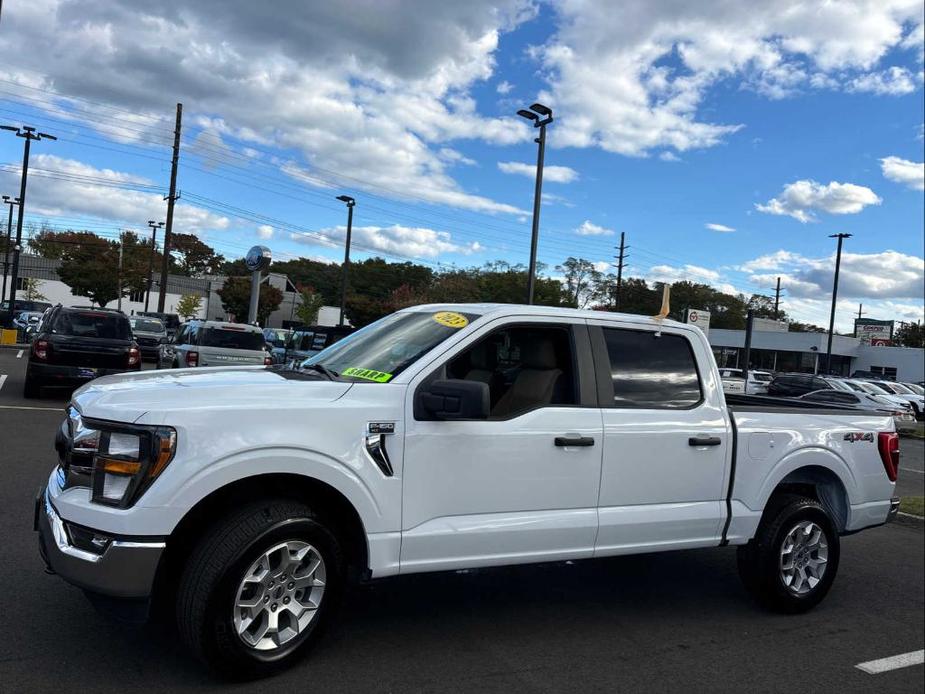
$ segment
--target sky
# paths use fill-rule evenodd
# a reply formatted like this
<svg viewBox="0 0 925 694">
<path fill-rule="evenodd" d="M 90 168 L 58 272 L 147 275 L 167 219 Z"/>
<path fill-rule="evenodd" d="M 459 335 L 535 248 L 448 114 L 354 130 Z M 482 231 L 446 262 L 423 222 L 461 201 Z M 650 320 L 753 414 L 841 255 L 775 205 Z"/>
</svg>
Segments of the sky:
<svg viewBox="0 0 925 694">
<path fill-rule="evenodd" d="M 848 332 L 861 303 L 866 318 L 922 321 L 925 280 L 925 158 L 923 136 L 923 4 L 901 0 L 716 2 L 572 0 L 536 3 L 530 0 L 278 2 L 271 8 L 242 0 L 140 3 L 123 0 L 14 0 L 3 4 L 0 33 L 0 124 L 32 125 L 59 138 L 33 144 L 25 220 L 117 237 L 122 228 L 146 233 L 148 220 L 164 220 L 176 102 L 184 104 L 175 231 L 195 233 L 229 258 L 242 257 L 252 244 L 267 244 L 277 260 L 305 257 L 331 262 L 342 260 L 346 210 L 337 195 L 355 197 L 352 256 L 425 263 L 438 270 L 500 261 L 528 262 L 536 159 L 535 130 L 515 112 L 539 100 L 554 110 L 548 130 L 538 255 L 550 275 L 567 256 L 584 257 L 610 272 L 621 232 L 629 247 L 626 274 L 654 281 L 698 280 L 726 291 L 769 294 L 780 276 L 783 308 L 796 319 L 827 325 L 837 233 L 846 233 L 836 328 Z M 0 130 L 0 190 L 18 195 L 23 141 Z"/>
</svg>

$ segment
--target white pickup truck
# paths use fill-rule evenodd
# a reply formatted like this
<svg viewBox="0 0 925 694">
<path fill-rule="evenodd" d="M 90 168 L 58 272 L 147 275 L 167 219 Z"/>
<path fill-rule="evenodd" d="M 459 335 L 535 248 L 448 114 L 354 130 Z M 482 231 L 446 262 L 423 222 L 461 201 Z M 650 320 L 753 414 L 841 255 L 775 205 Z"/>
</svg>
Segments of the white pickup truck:
<svg viewBox="0 0 925 694">
<path fill-rule="evenodd" d="M 154 371 L 98 378 L 76 391 L 55 443 L 60 459 L 35 502 L 40 547 L 48 567 L 105 605 L 174 611 L 182 639 L 208 664 L 229 676 L 257 676 L 289 664 L 318 637 L 347 581 L 413 573 L 705 547 L 736 545 L 743 582 L 758 600 L 772 609 L 797 613 L 818 604 L 832 585 L 839 564 L 840 536 L 889 521 L 897 510 L 898 440 L 891 417 L 748 396 L 727 403 L 708 342 L 697 327 L 637 316 L 529 306 L 468 304 L 418 306 L 390 315 L 296 365 Z"/>
</svg>

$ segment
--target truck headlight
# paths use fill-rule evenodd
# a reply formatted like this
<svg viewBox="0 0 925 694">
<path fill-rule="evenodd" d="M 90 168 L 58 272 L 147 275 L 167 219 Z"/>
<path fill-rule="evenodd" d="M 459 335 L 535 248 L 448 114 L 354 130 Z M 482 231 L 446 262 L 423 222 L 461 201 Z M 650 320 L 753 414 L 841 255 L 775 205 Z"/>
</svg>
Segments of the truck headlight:
<svg viewBox="0 0 925 694">
<path fill-rule="evenodd" d="M 125 508 L 132 505 L 157 478 L 172 460 L 176 449 L 176 431 L 171 427 L 126 425 L 83 419 L 83 426 L 98 432 L 98 447 L 93 459 L 91 483 L 93 502 Z"/>
</svg>

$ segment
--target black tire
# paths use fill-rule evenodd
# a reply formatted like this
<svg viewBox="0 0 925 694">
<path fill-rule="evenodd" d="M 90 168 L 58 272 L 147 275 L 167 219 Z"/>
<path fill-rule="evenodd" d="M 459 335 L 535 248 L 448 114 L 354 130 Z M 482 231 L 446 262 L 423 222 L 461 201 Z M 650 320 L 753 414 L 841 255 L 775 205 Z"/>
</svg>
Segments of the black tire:
<svg viewBox="0 0 925 694">
<path fill-rule="evenodd" d="M 23 391 L 23 397 L 27 399 L 32 399 L 39 398 L 41 394 L 41 387 L 35 378 L 31 377 L 27 374 L 24 382 Z"/>
<path fill-rule="evenodd" d="M 305 504 L 283 499 L 268 499 L 247 505 L 220 521 L 205 534 L 189 557 L 179 583 L 176 606 L 178 627 L 182 640 L 217 674 L 232 679 L 251 679 L 268 675 L 289 666 L 304 654 L 319 637 L 338 604 L 344 585 L 344 556 L 336 537 Z M 297 636 L 273 650 L 258 650 L 246 644 L 238 634 L 234 624 L 235 602 L 239 585 L 249 567 L 265 552 L 276 545 L 293 540 L 307 542 L 320 553 L 326 574 L 324 592 L 313 618 Z"/>
<path fill-rule="evenodd" d="M 792 614 L 808 611 L 818 604 L 827 594 L 836 576 L 840 557 L 840 539 L 834 522 L 823 506 L 816 500 L 794 495 L 782 495 L 772 499 L 762 519 L 755 537 L 747 545 L 739 547 L 737 557 L 740 577 L 746 588 L 761 605 L 774 611 Z M 813 523 L 822 531 L 827 547 L 827 556 L 824 570 L 816 583 L 805 592 L 800 593 L 788 586 L 782 574 L 782 548 L 787 537 L 800 523 Z M 806 559 L 811 561 L 820 557 L 818 552 L 806 554 Z"/>
</svg>

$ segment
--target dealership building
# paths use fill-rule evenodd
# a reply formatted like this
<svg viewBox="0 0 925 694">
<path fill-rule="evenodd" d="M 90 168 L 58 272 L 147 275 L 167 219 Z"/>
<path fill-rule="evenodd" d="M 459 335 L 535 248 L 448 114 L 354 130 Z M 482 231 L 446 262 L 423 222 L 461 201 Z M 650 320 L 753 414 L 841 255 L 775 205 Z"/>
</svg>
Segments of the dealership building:
<svg viewBox="0 0 925 694">
<path fill-rule="evenodd" d="M 925 350 L 918 348 L 905 348 L 885 345 L 881 341 L 835 335 L 832 341 L 832 356 L 830 372 L 848 377 L 858 371 L 871 372 L 891 380 L 918 382 L 925 380 Z M 824 372 L 828 333 L 792 332 L 786 331 L 786 324 L 757 326 L 753 329 L 750 349 L 749 368 L 770 371 L 815 373 Z M 708 337 L 719 366 L 743 368 L 744 364 L 745 331 L 709 328 Z M 774 321 L 762 321 L 769 324 Z"/>
</svg>

